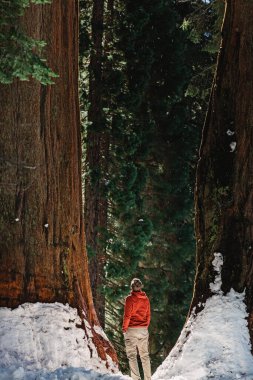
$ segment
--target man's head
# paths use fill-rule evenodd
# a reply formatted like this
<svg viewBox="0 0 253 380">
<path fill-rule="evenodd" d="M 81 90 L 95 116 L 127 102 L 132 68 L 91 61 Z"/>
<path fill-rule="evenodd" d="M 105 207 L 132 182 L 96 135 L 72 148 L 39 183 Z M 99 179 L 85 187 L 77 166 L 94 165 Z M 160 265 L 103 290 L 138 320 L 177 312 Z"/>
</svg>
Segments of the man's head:
<svg viewBox="0 0 253 380">
<path fill-rule="evenodd" d="M 141 291 L 141 290 L 143 286 L 143 285 L 140 279 L 136 278 L 133 278 L 131 282 L 131 289 L 134 291 Z"/>
</svg>

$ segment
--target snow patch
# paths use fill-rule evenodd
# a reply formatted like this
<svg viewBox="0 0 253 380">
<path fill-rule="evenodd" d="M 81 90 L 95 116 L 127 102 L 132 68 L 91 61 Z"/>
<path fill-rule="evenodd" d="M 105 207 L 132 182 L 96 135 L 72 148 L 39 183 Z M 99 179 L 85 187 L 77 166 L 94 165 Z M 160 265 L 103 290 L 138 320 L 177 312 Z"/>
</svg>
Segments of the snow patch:
<svg viewBox="0 0 253 380">
<path fill-rule="evenodd" d="M 231 136 L 235 134 L 235 132 L 234 132 L 229 129 L 228 129 L 226 133 L 227 133 L 228 136 Z"/>
<path fill-rule="evenodd" d="M 253 359 L 250 349 L 250 341 L 247 323 L 247 316 L 246 307 L 244 303 L 244 294 L 239 294 L 232 289 L 225 297 L 223 294 L 216 294 L 207 300 L 205 307 L 198 315 L 192 314 L 186 324 L 179 338 L 177 343 L 170 354 L 153 375 L 152 380 L 197 380 L 218 379 L 230 380 L 234 379 L 249 380 L 253 380 Z"/>
<path fill-rule="evenodd" d="M 210 288 L 213 293 L 222 293 L 221 288 L 222 283 L 221 276 L 221 271 L 223 263 L 223 257 L 221 253 L 214 253 L 214 259 L 212 262 L 214 269 L 217 273 L 217 274 L 213 283 L 210 284 Z"/>
<path fill-rule="evenodd" d="M 57 379 L 68 378 L 60 373 L 61 369 L 66 369 L 69 367 L 82 368 L 86 370 L 95 370 L 102 373 L 109 373 L 113 371 L 118 372 L 117 368 L 112 362 L 108 355 L 108 360 L 109 368 L 106 368 L 106 362 L 100 359 L 95 346 L 92 340 L 92 333 L 90 324 L 86 322 L 87 337 L 81 326 L 81 321 L 76 309 L 72 308 L 68 305 L 64 305 L 59 303 L 49 304 L 36 303 L 34 304 L 26 303 L 13 310 L 6 308 L 0 308 L 0 380 L 5 379 L 23 379 L 26 373 L 25 379 L 30 379 L 29 373 L 34 373 L 40 371 L 50 373 L 50 376 L 46 375 L 45 379 Z M 106 339 L 108 339 L 101 328 L 95 326 L 95 330 Z M 96 377 L 88 377 L 84 374 L 72 379 L 92 379 Z M 57 372 L 54 376 L 51 371 Z"/>
<path fill-rule="evenodd" d="M 230 152 L 234 152 L 236 148 L 237 143 L 234 141 L 230 143 L 230 148 L 231 148 Z"/>
<path fill-rule="evenodd" d="M 106 340 L 108 341 L 108 339 L 103 329 L 99 326 L 94 326 L 94 329 L 97 334 L 101 336 Z"/>
</svg>

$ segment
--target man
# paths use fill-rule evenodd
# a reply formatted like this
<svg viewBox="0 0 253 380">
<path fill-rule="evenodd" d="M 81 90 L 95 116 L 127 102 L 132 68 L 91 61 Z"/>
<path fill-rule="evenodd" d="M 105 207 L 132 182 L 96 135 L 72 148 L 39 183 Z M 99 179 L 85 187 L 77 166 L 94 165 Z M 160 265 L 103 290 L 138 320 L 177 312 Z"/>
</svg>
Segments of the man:
<svg viewBox="0 0 253 380">
<path fill-rule="evenodd" d="M 137 350 L 138 350 L 142 364 L 144 375 L 144 380 L 151 380 L 151 369 L 149 355 L 149 336 L 148 327 L 150 323 L 150 303 L 148 297 L 142 290 L 143 285 L 140 279 L 134 278 L 131 282 L 131 294 L 126 297 L 124 313 L 124 318 L 122 327 L 124 336 L 127 357 L 128 357 L 132 380 L 141 380 L 137 359 Z"/>
</svg>

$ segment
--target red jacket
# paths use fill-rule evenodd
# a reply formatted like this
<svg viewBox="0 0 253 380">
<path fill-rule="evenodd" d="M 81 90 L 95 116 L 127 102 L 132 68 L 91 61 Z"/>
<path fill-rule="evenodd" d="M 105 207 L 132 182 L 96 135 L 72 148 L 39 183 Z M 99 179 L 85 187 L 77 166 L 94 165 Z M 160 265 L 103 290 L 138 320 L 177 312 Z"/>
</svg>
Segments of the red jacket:
<svg viewBox="0 0 253 380">
<path fill-rule="evenodd" d="M 149 327 L 151 315 L 150 310 L 150 303 L 148 298 L 145 292 L 139 291 L 132 291 L 130 295 L 126 297 L 123 324 L 122 328 L 124 333 L 129 327 Z"/>
</svg>

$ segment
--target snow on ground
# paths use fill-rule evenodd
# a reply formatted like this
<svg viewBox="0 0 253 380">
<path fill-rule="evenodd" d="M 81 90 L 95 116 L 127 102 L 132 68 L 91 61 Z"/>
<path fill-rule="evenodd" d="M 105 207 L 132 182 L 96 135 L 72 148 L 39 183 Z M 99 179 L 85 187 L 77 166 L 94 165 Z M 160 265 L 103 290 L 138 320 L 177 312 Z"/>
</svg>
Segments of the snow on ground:
<svg viewBox="0 0 253 380">
<path fill-rule="evenodd" d="M 92 342 L 91 327 L 86 322 L 87 337 L 82 329 L 77 327 L 82 323 L 76 310 L 70 307 L 59 303 L 51 304 L 27 304 L 20 305 L 17 309 L 0 308 L 0 380 L 132 380 L 127 376 L 123 376 L 108 358 L 110 366 L 107 370 L 105 363 L 98 357 L 96 349 Z M 213 296 L 207 300 L 203 310 L 196 315 L 194 311 L 187 322 L 174 348 L 166 359 L 153 375 L 152 380 L 253 380 L 253 358 L 250 351 L 250 342 L 247 324 L 247 314 L 244 302 L 244 294 L 239 294 L 232 289 L 228 294 L 224 295 L 221 289 L 222 282 L 221 275 L 223 260 L 221 253 L 215 253 L 213 263 L 214 269 L 217 274 L 214 281 L 210 286 Z M 99 330 L 102 335 L 107 339 L 103 331 Z"/>
<path fill-rule="evenodd" d="M 207 380 L 211 379 L 218 380 L 253 380 L 253 358 L 250 351 L 250 339 L 247 324 L 247 314 L 244 302 L 244 294 L 237 293 L 233 289 L 225 296 L 221 290 L 221 271 L 223 260 L 221 253 L 216 253 L 213 262 L 214 269 L 217 274 L 214 283 L 209 285 L 214 295 L 206 301 L 204 308 L 199 314 L 195 315 L 194 310 L 186 324 L 174 348 L 166 359 L 153 375 L 152 380 Z"/>
<path fill-rule="evenodd" d="M 0 380 L 133 380 L 127 376 L 123 376 L 122 374 L 104 374 L 82 368 L 61 368 L 54 371 L 41 371 L 43 370 L 35 371 L 28 371 L 21 367 L 18 368 L 10 367 L 4 369 L 0 367 Z"/>
<path fill-rule="evenodd" d="M 72 308 L 68 305 L 64 305 L 59 303 L 47 304 L 38 303 L 34 304 L 26 303 L 13 310 L 6 308 L 0 308 L 0 380 L 24 379 L 27 380 L 37 379 L 54 380 L 61 379 L 82 380 L 87 379 L 91 380 L 96 379 L 111 380 L 130 379 L 120 374 L 116 375 L 111 375 L 112 371 L 118 371 L 111 360 L 108 356 L 109 369 L 106 368 L 106 363 L 99 358 L 95 347 L 92 341 L 91 327 L 86 321 L 86 329 L 88 337 L 86 337 L 83 329 L 77 326 L 81 326 L 81 320 L 77 313 L 76 309 Z M 101 328 L 98 332 L 101 333 L 107 339 Z M 110 374 L 104 376 L 98 373 Z"/>
</svg>

